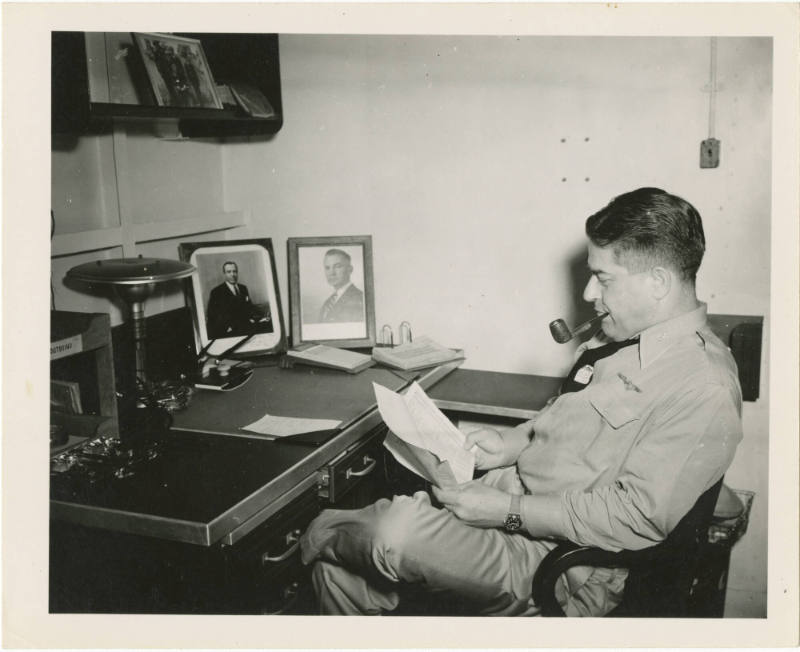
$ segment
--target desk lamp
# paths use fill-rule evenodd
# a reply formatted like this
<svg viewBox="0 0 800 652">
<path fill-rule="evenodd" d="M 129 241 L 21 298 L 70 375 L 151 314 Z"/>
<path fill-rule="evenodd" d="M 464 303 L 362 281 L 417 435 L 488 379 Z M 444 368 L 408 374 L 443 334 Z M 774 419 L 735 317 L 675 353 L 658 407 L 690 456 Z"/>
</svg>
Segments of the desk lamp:
<svg viewBox="0 0 800 652">
<path fill-rule="evenodd" d="M 195 267 L 187 263 L 168 259 L 146 258 L 140 255 L 136 258 L 103 259 L 75 266 L 67 271 L 66 277 L 91 284 L 112 285 L 119 297 L 129 306 L 132 315 L 135 350 L 136 379 L 142 393 L 146 393 L 148 388 L 146 365 L 144 302 L 152 293 L 158 283 L 177 280 L 189 276 L 195 272 Z"/>
</svg>

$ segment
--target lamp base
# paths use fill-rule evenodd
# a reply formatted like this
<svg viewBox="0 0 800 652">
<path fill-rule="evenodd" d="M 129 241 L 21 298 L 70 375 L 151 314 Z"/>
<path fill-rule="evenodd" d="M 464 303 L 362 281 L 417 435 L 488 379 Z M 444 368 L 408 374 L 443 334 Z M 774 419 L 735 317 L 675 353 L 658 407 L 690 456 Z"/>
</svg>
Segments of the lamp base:
<svg viewBox="0 0 800 652">
<path fill-rule="evenodd" d="M 171 426 L 172 420 L 171 415 L 164 409 L 157 407 L 146 406 L 137 408 L 120 413 L 120 430 L 119 439 L 124 448 L 135 450 L 145 448 L 162 440 Z"/>
</svg>

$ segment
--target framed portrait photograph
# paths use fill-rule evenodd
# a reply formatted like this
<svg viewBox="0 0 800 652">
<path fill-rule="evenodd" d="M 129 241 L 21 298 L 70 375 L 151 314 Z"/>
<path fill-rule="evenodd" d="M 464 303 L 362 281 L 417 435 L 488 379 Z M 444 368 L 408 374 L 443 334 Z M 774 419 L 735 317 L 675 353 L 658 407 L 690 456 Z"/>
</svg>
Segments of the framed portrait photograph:
<svg viewBox="0 0 800 652">
<path fill-rule="evenodd" d="M 344 348 L 372 347 L 375 343 L 375 319 L 372 250 L 372 236 L 340 236 L 336 237 L 313 237 L 289 238 L 287 242 L 288 254 L 292 344 L 296 346 L 306 342 L 322 343 Z"/>
<path fill-rule="evenodd" d="M 133 37 L 142 59 L 156 101 L 159 106 L 213 108 L 222 109 L 223 105 L 218 95 L 215 83 L 201 44 L 199 40 L 166 34 L 133 32 Z"/>
<path fill-rule="evenodd" d="M 209 355 L 221 355 L 236 347 L 234 356 L 253 356 L 283 352 L 286 348 L 286 337 L 278 286 L 274 255 L 271 239 L 183 243 L 179 245 L 180 259 L 196 266 L 197 273 L 186 281 L 187 302 L 193 312 L 197 350 L 207 349 Z"/>
</svg>

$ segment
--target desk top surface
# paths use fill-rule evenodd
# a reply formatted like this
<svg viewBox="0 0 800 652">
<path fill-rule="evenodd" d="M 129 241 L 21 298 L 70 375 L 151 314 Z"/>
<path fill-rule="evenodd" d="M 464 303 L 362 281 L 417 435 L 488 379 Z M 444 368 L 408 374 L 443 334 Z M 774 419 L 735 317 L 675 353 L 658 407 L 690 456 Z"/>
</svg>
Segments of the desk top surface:
<svg viewBox="0 0 800 652">
<path fill-rule="evenodd" d="M 292 368 L 262 367 L 255 368 L 253 377 L 242 386 L 229 392 L 197 390 L 189 409 L 173 414 L 173 429 L 257 437 L 255 433 L 242 432 L 241 428 L 269 414 L 273 416 L 330 419 L 340 420 L 342 428 L 376 405 L 372 382 L 377 383 L 396 391 L 408 384 L 408 380 L 386 369 L 372 367 L 357 374 L 349 374 L 338 370 L 298 365 Z"/>
<path fill-rule="evenodd" d="M 484 415 L 528 419 L 544 406 L 548 399 L 557 394 L 562 378 L 465 369 L 458 368 L 427 392 L 441 409 Z"/>
<path fill-rule="evenodd" d="M 230 392 L 199 391 L 188 410 L 174 414 L 174 429 L 158 448 L 155 457 L 135 467 L 133 475 L 92 483 L 51 483 L 52 515 L 83 524 L 209 545 L 255 516 L 263 517 L 267 506 L 318 471 L 381 422 L 375 407 L 373 381 L 396 391 L 410 383 L 408 374 L 397 374 L 386 369 L 371 368 L 354 375 L 328 369 L 300 366 L 291 369 L 257 368 L 248 383 Z M 551 395 L 559 379 L 459 369 L 447 365 L 420 373 L 419 382 L 440 405 L 489 415 L 501 412 L 507 416 L 519 416 L 515 411 L 537 410 Z M 341 419 L 341 431 L 319 447 L 270 439 L 241 431 L 241 427 L 265 415 Z"/>
<path fill-rule="evenodd" d="M 117 478 L 112 464 L 51 477 L 51 515 L 87 525 L 208 545 L 231 532 L 308 478 L 380 423 L 372 383 L 377 383 L 396 391 L 409 384 L 411 376 L 373 367 L 355 375 L 317 367 L 299 366 L 289 369 L 258 367 L 249 382 L 230 392 L 199 390 L 188 409 L 174 414 L 173 429 L 150 451 L 153 455 L 127 465 L 125 474 Z M 276 416 L 341 419 L 341 428 L 314 444 L 276 439 L 240 430 L 268 413 Z M 420 384 L 425 388 L 456 367 L 445 366 L 418 373 Z"/>
</svg>

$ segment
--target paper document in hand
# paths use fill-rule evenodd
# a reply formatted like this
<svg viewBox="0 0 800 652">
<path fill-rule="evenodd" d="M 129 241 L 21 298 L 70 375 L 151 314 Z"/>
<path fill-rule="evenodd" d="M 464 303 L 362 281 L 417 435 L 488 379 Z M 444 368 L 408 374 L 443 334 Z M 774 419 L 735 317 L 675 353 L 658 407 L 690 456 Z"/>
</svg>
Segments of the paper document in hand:
<svg viewBox="0 0 800 652">
<path fill-rule="evenodd" d="M 419 455 L 417 449 L 430 452 L 441 462 L 447 462 L 457 483 L 467 482 L 474 476 L 475 454 L 463 448 L 465 437 L 434 404 L 417 383 L 413 383 L 404 395 L 400 395 L 380 385 L 373 383 L 379 410 L 384 421 L 395 436 L 410 446 L 400 446 L 387 436 L 387 447 L 400 462 L 413 471 L 438 485 L 442 476 L 431 472 L 431 460 L 423 455 Z M 420 466 L 428 472 L 421 472 Z"/>
</svg>

